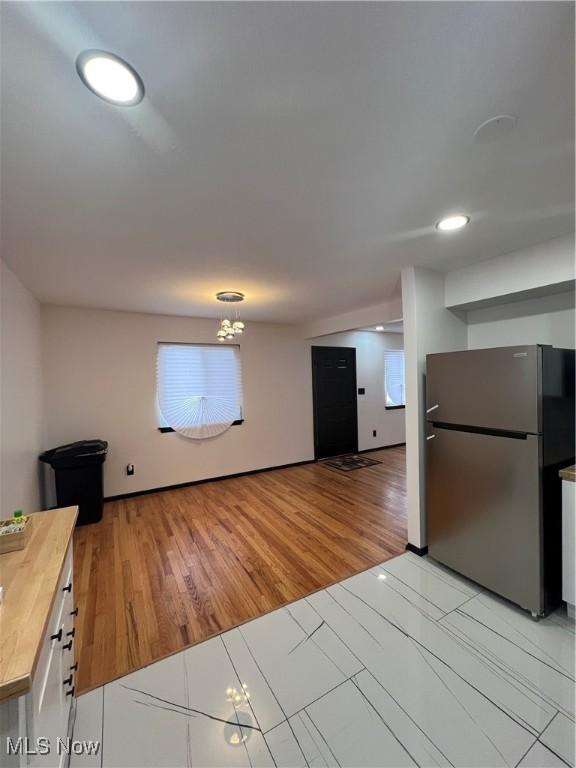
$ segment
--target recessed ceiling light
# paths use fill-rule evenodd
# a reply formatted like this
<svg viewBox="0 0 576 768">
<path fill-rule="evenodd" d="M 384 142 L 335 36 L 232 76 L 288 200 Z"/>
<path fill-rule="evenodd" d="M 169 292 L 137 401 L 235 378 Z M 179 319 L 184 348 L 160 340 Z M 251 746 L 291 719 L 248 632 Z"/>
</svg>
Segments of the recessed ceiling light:
<svg viewBox="0 0 576 768">
<path fill-rule="evenodd" d="M 384 331 L 384 327 L 383 325 L 380 325 L 376 326 L 376 331 Z"/>
<path fill-rule="evenodd" d="M 119 57 L 109 52 L 97 50 L 86 50 L 79 55 L 76 62 L 77 71 L 84 84 L 99 97 L 108 102 L 118 106 L 134 106 L 142 100 L 144 95 L 144 85 L 138 73 L 125 61 Z"/>
<path fill-rule="evenodd" d="M 447 232 L 450 231 L 454 231 L 462 228 L 468 224 L 470 220 L 468 216 L 461 214 L 456 214 L 442 219 L 436 224 L 436 228 L 441 231 Z"/>
</svg>

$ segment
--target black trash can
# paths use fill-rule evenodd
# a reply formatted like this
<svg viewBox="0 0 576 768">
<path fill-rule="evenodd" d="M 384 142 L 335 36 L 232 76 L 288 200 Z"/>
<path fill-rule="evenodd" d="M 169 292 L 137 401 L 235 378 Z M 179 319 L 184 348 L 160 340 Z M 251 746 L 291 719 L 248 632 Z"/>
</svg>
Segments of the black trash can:
<svg viewBox="0 0 576 768">
<path fill-rule="evenodd" d="M 47 463 L 54 469 L 57 501 L 59 507 L 78 505 L 79 509 L 77 524 L 81 525 L 98 522 L 102 518 L 103 506 L 103 464 L 107 454 L 108 442 L 101 440 L 85 440 L 62 446 L 49 450 L 40 455 L 40 461 Z"/>
</svg>

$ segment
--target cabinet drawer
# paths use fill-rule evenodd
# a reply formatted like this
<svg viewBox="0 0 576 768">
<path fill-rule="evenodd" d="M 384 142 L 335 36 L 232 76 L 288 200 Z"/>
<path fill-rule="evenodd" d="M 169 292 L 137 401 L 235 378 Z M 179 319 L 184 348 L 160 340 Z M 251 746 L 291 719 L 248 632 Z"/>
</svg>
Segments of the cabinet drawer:
<svg viewBox="0 0 576 768">
<path fill-rule="evenodd" d="M 74 618 L 72 614 L 74 602 L 73 587 L 73 560 L 71 543 L 67 552 L 46 633 L 43 642 L 30 694 L 27 698 L 27 729 L 29 738 L 34 739 L 41 737 L 48 738 L 53 746 L 57 743 L 57 738 L 66 738 L 70 709 L 73 698 L 75 672 L 69 668 L 74 664 Z M 30 768 L 61 768 L 62 760 L 54 751 L 48 756 L 37 756 L 30 759 L 29 764 Z"/>
<path fill-rule="evenodd" d="M 47 627 L 34 677 L 31 694 L 32 720 L 36 719 L 42 709 L 51 667 L 56 660 L 60 665 L 64 646 L 69 640 L 65 634 L 73 628 L 73 616 L 71 616 L 74 601 L 73 594 L 73 567 L 72 544 L 70 544 L 55 597 L 51 615 Z"/>
</svg>

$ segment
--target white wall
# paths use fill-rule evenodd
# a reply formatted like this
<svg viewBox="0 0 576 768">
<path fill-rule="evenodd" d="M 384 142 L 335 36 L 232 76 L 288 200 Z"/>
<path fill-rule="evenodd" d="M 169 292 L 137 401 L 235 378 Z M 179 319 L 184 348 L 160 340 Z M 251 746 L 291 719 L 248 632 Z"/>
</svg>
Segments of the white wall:
<svg viewBox="0 0 576 768">
<path fill-rule="evenodd" d="M 464 321 L 444 307 L 444 275 L 422 268 L 409 268 L 402 271 L 402 285 L 406 379 L 406 448 L 407 472 L 408 539 L 410 543 L 418 548 L 426 546 L 425 488 L 425 371 L 426 355 L 430 353 L 461 350 L 467 348 L 467 327 Z"/>
<path fill-rule="evenodd" d="M 483 302 L 506 302 L 516 296 L 533 292 L 549 291 L 556 286 L 574 281 L 575 275 L 574 246 L 574 235 L 570 237 L 558 238 L 535 246 L 473 264 L 448 273 L 445 279 L 445 306 L 450 307 L 462 307 Z M 565 291 L 570 287 L 565 284 Z"/>
<path fill-rule="evenodd" d="M 105 465 L 105 494 L 109 496 L 312 459 L 313 455 L 313 430 L 310 346 L 291 326 L 250 323 L 241 339 L 245 422 L 212 439 L 193 442 L 176 434 L 158 432 L 155 405 L 155 366 L 157 341 L 214 343 L 217 321 L 146 314 L 67 308 L 50 306 L 43 308 L 47 429 L 47 441 L 51 447 L 80 439 L 97 437 L 110 441 L 109 455 Z M 135 476 L 127 476 L 125 469 L 127 463 L 135 464 Z"/>
<path fill-rule="evenodd" d="M 307 338 L 315 338 L 324 335 L 333 334 L 353 330 L 358 328 L 374 326 L 393 321 L 399 321 L 402 317 L 402 304 L 400 295 L 397 295 L 380 304 L 361 308 L 357 310 L 309 322 L 303 326 L 302 333 Z"/>
<path fill-rule="evenodd" d="M 38 302 L 4 263 L 0 262 L 1 373 L 0 478 L 0 517 L 9 517 L 17 508 L 29 512 L 36 511 L 40 508 L 38 455 L 43 447 L 43 414 L 41 319 L 41 310 Z"/>
<path fill-rule="evenodd" d="M 472 349 L 529 344 L 548 344 L 563 348 L 575 348 L 575 330 L 576 320 L 574 308 L 574 291 L 532 299 L 469 311 L 466 317 L 468 324 L 468 347 Z"/>
<path fill-rule="evenodd" d="M 366 331 L 353 331 L 345 333 L 323 336 L 310 342 L 315 346 L 339 346 L 356 347 L 357 386 L 366 388 L 366 394 L 357 396 L 358 408 L 358 449 L 363 450 L 405 442 L 405 422 L 403 409 L 385 410 L 384 369 L 384 353 L 386 349 L 403 349 L 403 335 L 399 333 L 382 333 Z M 376 437 L 372 436 L 374 429 L 377 433 Z"/>
</svg>

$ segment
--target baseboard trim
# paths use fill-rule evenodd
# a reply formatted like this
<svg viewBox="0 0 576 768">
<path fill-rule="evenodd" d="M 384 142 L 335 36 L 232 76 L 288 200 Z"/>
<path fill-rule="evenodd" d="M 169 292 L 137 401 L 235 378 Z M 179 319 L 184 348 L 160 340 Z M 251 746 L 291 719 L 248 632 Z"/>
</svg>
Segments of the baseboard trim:
<svg viewBox="0 0 576 768">
<path fill-rule="evenodd" d="M 428 552 L 428 545 L 420 548 L 415 546 L 408 542 L 405 547 L 407 551 L 411 552 L 419 556 L 425 556 Z"/>
<path fill-rule="evenodd" d="M 266 472 L 317 463 L 318 459 L 311 459 L 280 465 L 278 465 L 231 474 L 189 481 L 183 483 L 124 493 L 105 497 L 103 502 L 108 502 L 126 499 L 151 494 L 174 490 L 210 482 L 214 482 Z M 373 451 L 405 446 L 404 442 L 395 444 L 365 449 L 356 453 L 367 453 Z M 418 554 L 420 554 L 415 548 L 414 551 Z"/>
<path fill-rule="evenodd" d="M 151 494 L 174 490 L 210 482 L 214 482 L 267 472 L 310 464 L 316 463 L 316 459 L 312 459 L 302 461 L 256 469 L 227 475 L 205 478 L 172 485 L 136 491 L 105 497 L 103 502 L 108 502 L 126 499 Z"/>
<path fill-rule="evenodd" d="M 388 448 L 392 448 L 405 446 L 407 444 L 404 442 L 400 442 L 402 443 L 390 444 L 362 450 L 355 452 L 359 454 L 371 452 L 371 451 L 384 450 Z"/>
</svg>

